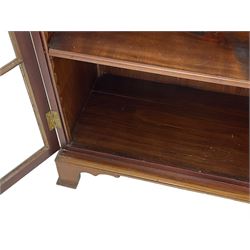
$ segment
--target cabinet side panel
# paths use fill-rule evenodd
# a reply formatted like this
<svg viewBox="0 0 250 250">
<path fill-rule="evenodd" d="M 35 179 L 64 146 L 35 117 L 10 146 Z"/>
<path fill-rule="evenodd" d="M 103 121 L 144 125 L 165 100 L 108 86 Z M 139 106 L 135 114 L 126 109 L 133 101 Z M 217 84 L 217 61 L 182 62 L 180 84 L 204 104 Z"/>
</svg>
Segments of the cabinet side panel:
<svg viewBox="0 0 250 250">
<path fill-rule="evenodd" d="M 97 68 L 95 64 L 84 63 L 71 60 L 57 58 L 53 58 L 52 61 L 53 68 L 56 85 L 59 95 L 60 101 L 65 119 L 66 128 L 70 137 L 76 121 L 83 107 L 87 100 L 94 83 L 97 76 Z"/>
</svg>

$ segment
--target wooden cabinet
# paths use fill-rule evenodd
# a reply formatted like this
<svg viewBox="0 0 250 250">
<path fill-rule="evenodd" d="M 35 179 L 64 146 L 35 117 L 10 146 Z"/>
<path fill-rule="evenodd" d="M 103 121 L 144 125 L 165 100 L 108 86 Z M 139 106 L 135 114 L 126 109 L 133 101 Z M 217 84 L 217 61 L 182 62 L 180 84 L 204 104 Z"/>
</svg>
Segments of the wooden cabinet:
<svg viewBox="0 0 250 250">
<path fill-rule="evenodd" d="M 14 33 L 28 76 L 45 136 L 48 140 L 43 152 L 6 178 L 2 179 L 2 192 L 52 153 L 59 149 L 56 161 L 59 176 L 58 184 L 75 188 L 79 181 L 81 172 L 87 172 L 94 175 L 103 174 L 132 177 L 249 202 L 249 32 L 244 32 L 30 32 Z M 55 135 L 56 129 L 58 140 Z"/>
</svg>

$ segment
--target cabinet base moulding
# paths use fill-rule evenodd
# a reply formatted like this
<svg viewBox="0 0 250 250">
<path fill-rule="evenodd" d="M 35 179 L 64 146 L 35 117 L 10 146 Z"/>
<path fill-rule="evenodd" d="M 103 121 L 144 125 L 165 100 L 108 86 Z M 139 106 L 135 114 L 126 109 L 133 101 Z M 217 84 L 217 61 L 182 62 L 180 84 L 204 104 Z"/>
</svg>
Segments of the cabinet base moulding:
<svg viewBox="0 0 250 250">
<path fill-rule="evenodd" d="M 195 191 L 216 195 L 241 201 L 249 202 L 249 187 L 246 183 L 242 183 L 239 181 L 226 180 L 225 178 L 206 174 L 189 171 L 179 168 L 164 166 L 158 164 L 140 161 L 136 160 L 93 151 L 75 147 L 76 146 L 66 146 L 65 148 L 61 149 L 56 158 L 56 162 L 59 178 L 57 184 L 67 187 L 76 188 L 79 182 L 81 173 L 88 173 L 95 176 L 102 174 L 118 177 L 122 176 L 155 182 L 185 189 Z"/>
<path fill-rule="evenodd" d="M 59 185 L 61 185 L 67 187 L 76 189 L 80 180 L 81 174 L 83 172 L 91 174 L 95 176 L 96 176 L 100 174 L 110 175 L 118 178 L 120 175 L 118 174 L 113 172 L 90 167 L 87 165 L 85 166 L 83 162 L 83 165 L 75 159 L 64 157 L 66 156 L 61 156 L 59 152 L 57 159 L 56 160 L 56 164 L 59 177 L 57 183 Z"/>
</svg>

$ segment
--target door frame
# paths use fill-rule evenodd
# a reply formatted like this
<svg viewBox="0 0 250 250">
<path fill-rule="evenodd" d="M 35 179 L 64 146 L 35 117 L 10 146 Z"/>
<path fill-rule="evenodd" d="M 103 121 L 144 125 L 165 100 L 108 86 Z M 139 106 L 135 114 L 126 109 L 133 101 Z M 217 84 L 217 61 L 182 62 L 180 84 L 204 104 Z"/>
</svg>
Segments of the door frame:
<svg viewBox="0 0 250 250">
<path fill-rule="evenodd" d="M 44 146 L 15 168 L 0 179 L 0 194 L 4 192 L 50 156 L 60 148 L 60 142 L 62 146 L 66 142 L 63 128 L 55 130 L 50 130 L 47 122 L 46 113 L 51 110 L 56 111 L 60 115 L 51 80 L 51 77 L 47 65 L 40 34 L 39 32 L 11 32 L 10 35 L 15 50 L 18 63 L 12 67 L 14 67 L 19 65 L 21 70 L 30 99 L 38 124 L 44 144 Z"/>
</svg>

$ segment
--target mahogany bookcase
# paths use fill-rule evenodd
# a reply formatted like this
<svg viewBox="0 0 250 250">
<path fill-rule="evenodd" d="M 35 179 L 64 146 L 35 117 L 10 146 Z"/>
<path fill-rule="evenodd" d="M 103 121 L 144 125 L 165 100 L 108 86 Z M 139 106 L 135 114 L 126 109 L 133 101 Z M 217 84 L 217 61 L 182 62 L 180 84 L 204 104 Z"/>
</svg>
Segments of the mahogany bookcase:
<svg viewBox="0 0 250 250">
<path fill-rule="evenodd" d="M 94 175 L 103 174 L 132 177 L 249 202 L 249 32 L 18 32 L 13 34 L 28 81 L 40 122 L 40 127 L 46 142 L 41 154 L 33 156 L 1 180 L 2 192 L 54 152 L 59 150 L 56 161 L 59 176 L 58 183 L 65 186 L 76 188 L 83 171 Z"/>
</svg>

